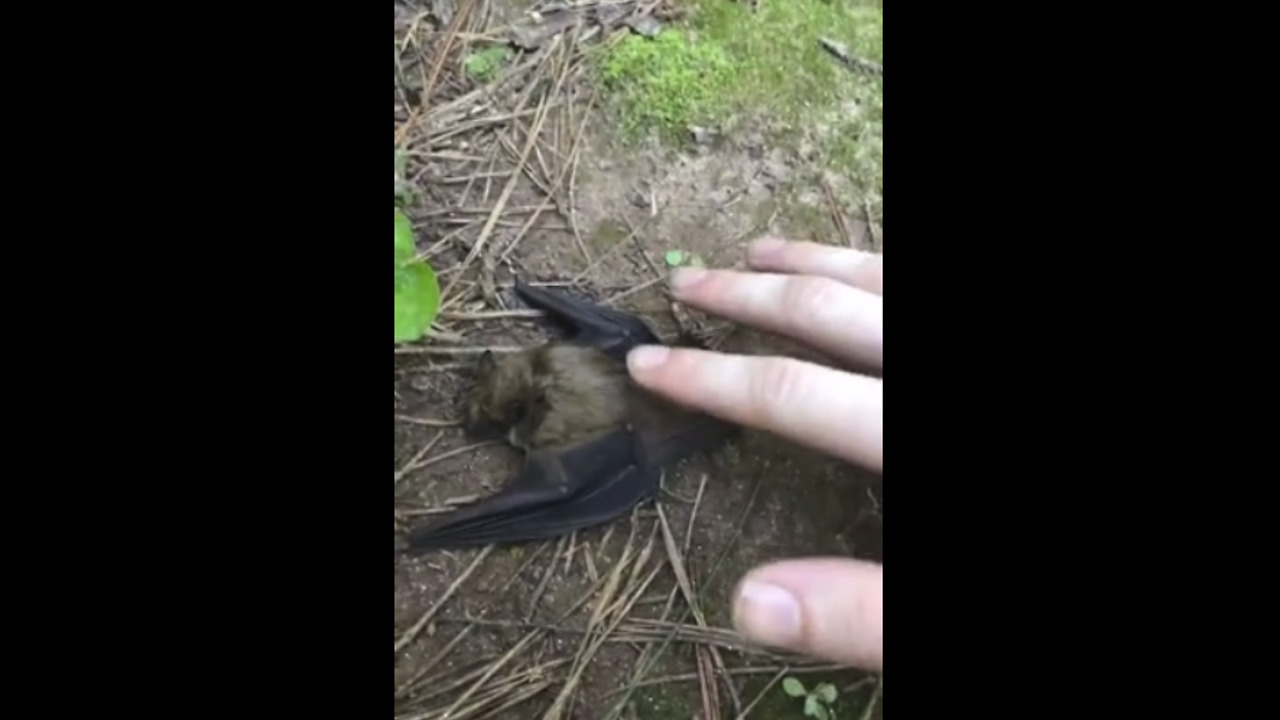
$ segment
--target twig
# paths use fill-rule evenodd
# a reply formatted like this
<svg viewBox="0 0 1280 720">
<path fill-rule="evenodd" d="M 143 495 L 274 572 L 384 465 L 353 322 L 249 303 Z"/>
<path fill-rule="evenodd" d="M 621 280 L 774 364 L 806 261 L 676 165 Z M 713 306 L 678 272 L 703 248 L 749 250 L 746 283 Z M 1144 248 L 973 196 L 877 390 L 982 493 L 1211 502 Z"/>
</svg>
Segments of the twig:
<svg viewBox="0 0 1280 720">
<path fill-rule="evenodd" d="M 883 69 L 882 64 L 860 58 L 851 54 L 846 45 L 829 38 L 824 37 L 819 39 L 821 47 L 851 70 L 865 72 L 879 76 L 883 76 Z"/>
<path fill-rule="evenodd" d="M 868 230 L 871 241 L 871 250 L 876 251 L 882 251 L 883 248 L 881 236 L 873 216 L 870 204 L 865 195 L 862 199 L 863 210 L 867 220 Z"/>
<path fill-rule="evenodd" d="M 490 311 L 469 313 L 465 312 L 440 313 L 445 316 L 452 320 L 465 321 L 477 321 L 516 318 L 540 318 L 546 316 L 542 311 L 534 310 L 507 310 L 503 311 Z"/>
<path fill-rule="evenodd" d="M 398 484 L 408 473 L 414 469 L 414 465 L 440 441 L 444 434 L 444 430 L 440 430 L 432 440 L 427 443 L 406 463 L 399 469 L 395 471 L 395 483 Z"/>
<path fill-rule="evenodd" d="M 845 246 L 853 247 L 853 240 L 845 221 L 844 214 L 827 179 L 824 176 L 820 181 L 821 186 L 828 204 L 833 223 Z"/>
<path fill-rule="evenodd" d="M 453 43 L 459 30 L 469 15 L 476 0 L 465 0 L 463 6 L 458 9 L 447 30 L 434 59 L 430 75 L 424 79 L 421 95 L 424 107 L 430 108 L 430 100 L 433 96 L 435 87 L 447 56 L 452 48 Z"/>
<path fill-rule="evenodd" d="M 591 117 L 591 113 L 597 96 L 593 92 L 584 113 L 571 149 L 569 162 L 571 170 L 568 180 L 568 192 L 569 206 L 567 214 L 567 219 L 572 230 L 577 245 L 585 260 L 589 266 L 592 262 L 592 258 L 582 238 L 577 219 L 576 183 L 578 170 L 580 162 L 581 142 L 584 135 L 587 122 Z"/>
<path fill-rule="evenodd" d="M 453 647 L 464 639 L 472 629 L 477 626 L 473 624 L 464 628 L 417 672 L 414 677 L 401 686 L 396 693 L 397 699 L 412 693 L 416 684 L 434 667 L 448 656 Z M 541 553 L 541 549 L 531 555 L 508 579 L 499 589 L 500 594 L 506 592 Z"/>
<path fill-rule="evenodd" d="M 483 548 L 476 556 L 468 567 L 454 580 L 441 598 L 430 608 L 395 642 L 395 650 L 397 654 L 414 641 L 431 620 L 458 589 L 488 555 L 493 546 L 491 545 Z"/>
<path fill-rule="evenodd" d="M 730 537 L 721 547 L 708 574 L 708 581 L 716 576 L 735 546 L 733 539 L 741 535 L 742 530 L 762 486 L 762 478 L 757 477 L 745 507 L 739 516 Z M 666 638 L 655 654 L 649 647 L 636 664 L 636 671 L 632 677 L 642 677 L 648 673 L 657 662 L 657 658 L 675 638 L 675 631 L 667 634 Z M 630 698 L 632 693 L 637 685 L 634 683 L 626 689 L 626 694 L 613 705 L 605 720 L 617 720 Z M 669 596 L 667 606 L 663 614 L 664 620 L 672 609 L 675 598 L 680 591 L 676 587 Z M 687 609 L 681 615 L 680 622 L 691 612 Z"/>
<path fill-rule="evenodd" d="M 865 708 L 861 714 L 859 720 L 869 720 L 872 716 L 881 694 L 882 682 L 879 678 L 877 678 L 875 687 L 871 696 Z"/>
<path fill-rule="evenodd" d="M 538 208 L 526 221 L 514 238 L 500 256 L 502 262 L 506 262 L 509 255 L 524 237 L 530 228 L 537 220 L 543 211 L 553 204 L 555 192 L 553 188 L 548 188 L 544 186 L 543 190 L 546 196 Z M 518 161 L 518 167 L 527 169 L 527 160 L 531 149 L 536 150 L 536 143 L 546 119 L 546 111 L 547 107 L 544 101 L 540 113 L 535 119 L 534 124 L 528 131 L 525 149 Z M 561 89 L 567 75 L 568 63 L 561 64 L 561 69 L 550 95 L 555 96 Z M 567 168 L 563 168 L 553 183 L 557 189 L 567 173 Z M 529 172 L 529 177 L 536 185 L 540 184 Z M 544 173 L 548 175 L 544 167 Z"/>
<path fill-rule="evenodd" d="M 517 642 L 513 649 L 526 647 L 541 634 L 542 630 L 534 630 L 526 635 Z M 509 651 L 496 661 L 491 670 L 491 674 L 515 657 L 516 653 Z M 565 617 L 576 611 L 586 602 L 590 595 L 588 594 L 583 596 L 573 604 L 565 614 Z M 472 693 L 479 690 L 483 683 L 483 678 L 470 687 L 467 693 Z M 455 702 L 443 717 L 451 717 L 451 713 L 458 708 L 460 702 Z M 465 700 L 467 696 L 465 693 L 461 700 Z"/>
<path fill-rule="evenodd" d="M 572 280 L 574 284 L 580 283 L 585 278 L 608 257 L 618 250 L 624 243 L 630 242 L 637 230 L 632 226 L 629 235 L 616 243 L 597 258 Z"/>
<path fill-rule="evenodd" d="M 653 272 L 656 278 L 661 279 L 667 277 L 657 266 L 649 256 L 647 250 L 641 241 L 637 232 L 626 217 L 622 216 L 622 220 L 628 227 L 631 231 L 629 235 L 640 254 L 642 259 Z"/>
<path fill-rule="evenodd" d="M 529 604 L 528 610 L 525 618 L 526 622 L 531 622 L 537 610 L 539 604 L 554 573 L 550 572 L 544 572 L 540 581 L 532 594 Z M 557 550 L 561 549 L 565 544 L 567 539 L 562 537 L 556 541 Z M 538 553 L 540 553 L 548 547 L 549 543 L 543 543 L 539 548 Z M 551 565 L 554 566 L 556 560 L 552 560 Z"/>
<path fill-rule="evenodd" d="M 395 690 L 395 700 L 400 700 L 414 695 L 420 682 L 443 658 L 447 656 L 458 643 L 467 636 L 474 626 L 469 626 L 464 628 L 456 635 L 420 669 L 408 680 Z"/>
<path fill-rule="evenodd" d="M 484 495 L 478 494 L 451 497 L 434 506 L 424 508 L 400 510 L 398 514 L 404 517 L 419 517 L 443 514 L 451 512 L 458 506 L 472 503 L 480 499 Z"/>
<path fill-rule="evenodd" d="M 498 441 L 494 440 L 490 440 L 472 444 L 449 451 L 422 461 L 412 463 L 403 470 L 403 475 L 398 472 L 396 480 L 398 483 L 405 475 L 425 468 L 447 459 L 486 447 L 502 444 Z"/>
<path fill-rule="evenodd" d="M 753 667 L 733 668 L 729 670 L 729 674 L 736 677 L 772 673 L 781 671 L 792 675 L 825 673 L 850 669 L 839 665 L 825 664 L 806 666 L 781 666 L 777 665 Z M 676 675 L 664 676 L 643 681 L 624 688 L 619 688 L 611 691 L 606 695 L 615 695 L 619 693 L 647 687 L 651 687 L 670 683 L 698 681 L 698 676 L 695 672 Z"/>
<path fill-rule="evenodd" d="M 510 199 L 518 179 L 520 173 L 513 173 L 506 183 L 485 224 L 462 265 L 463 269 L 468 267 L 479 255 L 492 233 L 496 223 Z M 544 96 L 533 130 L 531 130 L 518 166 L 522 166 L 527 160 L 544 118 L 547 100 Z M 441 293 L 441 297 L 448 297 L 460 276 L 455 276 Z M 552 43 L 559 43 L 558 36 Z"/>
<path fill-rule="evenodd" d="M 579 682 L 587 664 L 595 655 L 603 643 L 622 620 L 630 609 L 641 596 L 661 569 L 660 565 L 652 569 L 642 581 L 627 588 L 630 592 L 620 597 L 616 603 L 609 602 L 618 591 L 623 570 L 630 564 L 633 546 L 630 540 L 623 550 L 623 556 L 615 566 L 597 603 L 588 626 L 593 629 L 604 628 L 593 635 L 588 634 L 580 648 L 569 678 L 551 706 L 542 716 L 542 720 L 560 720 L 567 710 L 570 699 Z M 642 568 L 650 555 L 655 536 L 651 531 L 648 543 L 634 561 L 633 578 Z M 609 612 L 616 607 L 617 611 L 612 620 L 608 620 Z"/>
<path fill-rule="evenodd" d="M 420 418 L 406 415 L 396 414 L 395 418 L 397 421 L 430 427 L 450 428 L 459 426 L 461 423 L 458 421 L 437 419 L 433 418 Z"/>
<path fill-rule="evenodd" d="M 657 277 L 644 282 L 620 292 L 605 299 L 602 304 L 610 305 L 629 296 L 642 291 L 666 281 L 667 277 Z"/>
<path fill-rule="evenodd" d="M 456 699 L 442 715 L 442 717 L 449 718 L 456 717 L 456 712 L 467 700 L 484 686 L 485 682 L 517 655 L 529 644 L 536 635 L 528 634 L 513 646 L 496 662 L 491 665 L 482 676 L 475 681 L 461 696 Z"/>
<path fill-rule="evenodd" d="M 553 660 L 521 669 L 497 680 L 472 695 L 473 701 L 458 708 L 451 713 L 449 708 L 439 707 L 411 715 L 397 715 L 397 720 L 464 720 L 468 718 L 489 717 L 528 699 L 547 689 L 553 682 L 547 678 L 550 672 L 567 663 L 567 660 Z M 450 682 L 442 682 L 438 676 L 429 679 L 435 681 L 436 689 L 424 697 L 415 698 L 419 703 L 466 684 L 493 667 L 491 663 Z M 487 712 L 482 717 L 478 714 L 487 708 Z"/>
<path fill-rule="evenodd" d="M 440 356 L 475 355 L 480 355 L 486 352 L 501 353 L 515 353 L 523 351 L 525 348 L 514 346 L 441 347 L 431 346 L 412 346 L 408 347 L 395 347 L 395 355 L 417 355 Z"/>
<path fill-rule="evenodd" d="M 467 214 L 493 216 L 495 207 L 482 204 L 474 206 L 453 206 L 423 213 L 419 216 L 424 219 L 441 218 L 445 220 L 444 216 Z M 527 206 L 505 206 L 501 208 L 501 214 L 537 213 L 540 206 L 535 205 Z M 490 173 L 487 175 L 503 175 L 498 173 Z"/>
<path fill-rule="evenodd" d="M 788 667 L 783 667 L 777 673 L 759 692 L 754 699 L 735 716 L 734 720 L 747 720 L 749 714 L 774 686 L 782 680 L 791 669 Z"/>
<path fill-rule="evenodd" d="M 685 566 L 684 560 L 671 530 L 661 503 L 656 506 L 669 561 L 685 600 L 700 628 L 704 629 L 708 627 Z M 707 651 L 710 655 L 716 670 L 724 680 L 736 713 L 740 714 L 742 710 L 741 700 L 737 694 L 736 689 L 727 677 L 723 675 L 726 669 L 725 662 L 713 645 Z M 708 708 L 708 718 L 718 716 L 718 707 L 714 711 Z M 700 665 L 706 659 L 700 659 Z"/>
<path fill-rule="evenodd" d="M 472 364 L 459 361 L 460 362 L 437 363 L 433 363 L 425 365 L 410 367 L 397 370 L 396 374 L 427 374 L 441 372 L 461 370 L 468 368 Z"/>
</svg>

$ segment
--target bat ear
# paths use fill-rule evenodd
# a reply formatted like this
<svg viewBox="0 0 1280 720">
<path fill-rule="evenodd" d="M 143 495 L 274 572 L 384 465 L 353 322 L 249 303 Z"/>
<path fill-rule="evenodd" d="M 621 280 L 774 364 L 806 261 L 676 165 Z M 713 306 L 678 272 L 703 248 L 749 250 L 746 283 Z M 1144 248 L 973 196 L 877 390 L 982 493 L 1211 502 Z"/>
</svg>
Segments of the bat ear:
<svg viewBox="0 0 1280 720">
<path fill-rule="evenodd" d="M 491 350 L 485 350 L 479 357 L 477 365 L 477 369 L 480 374 L 486 374 L 492 371 L 496 363 L 494 355 Z"/>
</svg>

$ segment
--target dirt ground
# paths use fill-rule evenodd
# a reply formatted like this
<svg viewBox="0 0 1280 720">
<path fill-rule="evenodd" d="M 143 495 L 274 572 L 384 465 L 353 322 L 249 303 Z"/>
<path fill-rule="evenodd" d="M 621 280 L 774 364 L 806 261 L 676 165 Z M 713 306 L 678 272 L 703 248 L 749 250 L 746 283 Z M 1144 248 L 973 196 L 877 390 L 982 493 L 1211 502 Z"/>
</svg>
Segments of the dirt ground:
<svg viewBox="0 0 1280 720">
<path fill-rule="evenodd" d="M 803 718 L 802 705 L 779 688 L 784 675 L 838 685 L 837 717 L 881 716 L 879 680 L 864 673 L 746 647 L 729 628 L 729 593 L 743 572 L 770 559 L 827 554 L 882 560 L 881 478 L 760 433 L 750 432 L 730 445 L 686 462 L 666 475 L 664 496 L 624 520 L 556 542 L 395 560 L 396 719 L 463 718 Z M 850 181 L 815 164 L 804 142 L 777 146 L 746 122 L 723 140 L 674 148 L 660 144 L 626 145 L 613 137 L 605 98 L 588 111 L 585 75 L 572 75 L 568 52 L 548 61 L 548 97 L 567 97 L 534 134 L 547 139 L 514 171 L 533 124 L 479 128 L 474 139 L 431 140 L 424 126 L 431 115 L 397 93 L 397 144 L 411 155 L 409 181 L 422 195 L 405 209 L 446 291 L 437 337 L 397 350 L 395 377 L 396 533 L 448 506 L 501 487 L 520 462 L 514 449 L 476 443 L 454 426 L 469 382 L 468 365 L 481 348 L 529 344 L 552 337 L 541 321 L 522 316 L 508 289 L 515 273 L 532 282 L 575 282 L 580 290 L 645 316 L 662 334 L 679 328 L 662 280 L 668 250 L 697 254 L 708 266 L 740 266 L 745 243 L 765 233 L 882 250 L 882 229 L 849 194 Z M 692 315 L 703 326 L 723 335 L 725 352 L 809 354 L 781 340 Z M 397 3 L 397 43 L 417 23 L 437 44 L 422 43 L 427 73 L 446 33 L 426 7 Z M 522 4 L 478 3 L 455 37 L 491 33 L 521 16 Z M 445 101 L 464 97 L 470 86 L 452 77 L 452 59 L 436 77 Z M 519 90 L 491 103 L 513 114 L 521 105 Z M 830 212 L 838 209 L 847 240 Z M 541 107 L 531 94 L 523 107 Z"/>
</svg>

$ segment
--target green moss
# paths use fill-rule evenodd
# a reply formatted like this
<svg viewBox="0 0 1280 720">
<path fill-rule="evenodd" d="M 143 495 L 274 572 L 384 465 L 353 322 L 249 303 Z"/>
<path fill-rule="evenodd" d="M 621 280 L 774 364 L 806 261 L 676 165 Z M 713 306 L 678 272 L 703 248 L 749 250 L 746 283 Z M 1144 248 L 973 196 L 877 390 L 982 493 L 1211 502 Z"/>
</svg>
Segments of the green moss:
<svg viewBox="0 0 1280 720">
<path fill-rule="evenodd" d="M 698 41 L 685 31 L 668 31 L 651 40 L 635 34 L 627 36 L 606 54 L 598 67 L 599 78 L 619 103 L 623 137 L 632 140 L 652 132 L 671 140 L 690 124 L 713 121 L 722 115 L 729 99 L 721 89 L 731 81 L 734 69 L 729 57 L 718 44 Z"/>
<path fill-rule="evenodd" d="M 610 46 L 595 62 L 597 77 L 607 91 L 624 142 L 652 135 L 671 143 L 686 137 L 689 125 L 719 126 L 731 132 L 737 124 L 766 128 L 776 142 L 813 142 L 822 165 L 853 178 L 861 191 L 881 195 L 883 103 L 882 79 L 849 70 L 824 50 L 819 41 L 823 37 L 845 44 L 858 58 L 883 63 L 883 19 L 880 1 L 762 0 L 756 13 L 747 4 L 722 0 L 688 0 L 689 19 L 649 40 L 633 34 Z"/>
<path fill-rule="evenodd" d="M 691 22 L 704 42 L 720 45 L 734 60 L 736 71 L 733 86 L 725 89 L 743 100 L 769 108 L 782 121 L 807 123 L 823 112 L 835 109 L 861 86 L 875 84 L 843 67 L 819 45 L 819 38 L 826 37 L 846 44 L 855 55 L 878 62 L 882 60 L 882 12 L 877 8 L 861 7 L 849 2 L 823 2 L 819 0 L 761 1 L 759 12 L 752 13 L 745 4 L 710 0 L 692 0 L 695 13 Z"/>
</svg>

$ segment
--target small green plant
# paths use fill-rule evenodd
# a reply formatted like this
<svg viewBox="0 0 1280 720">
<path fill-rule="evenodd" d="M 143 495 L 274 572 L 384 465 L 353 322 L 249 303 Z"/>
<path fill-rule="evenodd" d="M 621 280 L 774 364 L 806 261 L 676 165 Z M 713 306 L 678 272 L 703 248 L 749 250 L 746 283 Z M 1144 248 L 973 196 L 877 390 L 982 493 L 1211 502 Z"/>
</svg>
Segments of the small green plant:
<svg viewBox="0 0 1280 720">
<path fill-rule="evenodd" d="M 395 343 L 409 342 L 420 339 L 426 335 L 438 312 L 440 300 L 440 288 L 436 274 L 429 264 L 418 258 L 412 230 L 409 219 L 396 209 L 395 214 Z"/>
<path fill-rule="evenodd" d="M 695 254 L 680 250 L 670 250 L 664 254 L 664 260 L 669 267 L 678 267 L 684 265 L 701 268 L 705 267 L 705 264 L 701 257 Z"/>
<path fill-rule="evenodd" d="M 832 707 L 837 699 L 838 692 L 834 685 L 827 683 L 818 684 L 812 691 L 807 690 L 801 681 L 794 677 L 788 677 L 783 682 L 782 686 L 785 693 L 792 698 L 804 698 L 804 715 L 819 720 L 836 720 L 836 715 Z"/>
<path fill-rule="evenodd" d="M 507 46 L 494 45 L 470 54 L 463 62 L 467 73 L 479 82 L 488 82 L 510 57 L 511 51 Z"/>
</svg>

